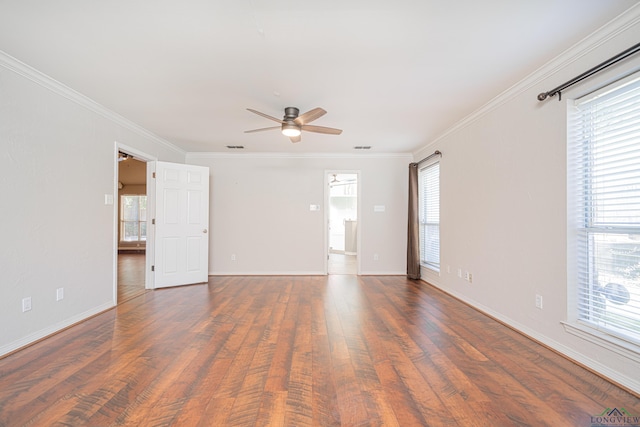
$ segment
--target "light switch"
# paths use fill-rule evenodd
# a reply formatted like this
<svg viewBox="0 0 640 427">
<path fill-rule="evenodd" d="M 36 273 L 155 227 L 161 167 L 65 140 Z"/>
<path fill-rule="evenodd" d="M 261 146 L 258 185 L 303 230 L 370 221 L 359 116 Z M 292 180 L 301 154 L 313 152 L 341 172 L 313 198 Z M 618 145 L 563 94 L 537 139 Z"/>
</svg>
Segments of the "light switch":
<svg viewBox="0 0 640 427">
<path fill-rule="evenodd" d="M 113 205 L 114 203 L 114 196 L 111 194 L 105 194 L 104 196 L 105 205 Z"/>
<path fill-rule="evenodd" d="M 385 205 L 375 205 L 374 208 L 374 212 L 385 212 L 385 208 L 386 209 Z"/>
</svg>

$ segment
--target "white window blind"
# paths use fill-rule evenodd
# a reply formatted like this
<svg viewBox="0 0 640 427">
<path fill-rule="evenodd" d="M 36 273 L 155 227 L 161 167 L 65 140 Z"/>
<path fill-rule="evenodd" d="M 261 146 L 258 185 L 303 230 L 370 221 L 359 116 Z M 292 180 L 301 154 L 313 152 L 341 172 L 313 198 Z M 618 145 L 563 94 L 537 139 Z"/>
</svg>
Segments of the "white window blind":
<svg viewBox="0 0 640 427">
<path fill-rule="evenodd" d="M 440 209 L 439 162 L 435 162 L 420 169 L 419 174 L 419 190 L 420 204 L 419 208 L 420 226 L 420 250 L 421 264 L 439 271 L 440 261 L 440 249 L 439 226 Z"/>
<path fill-rule="evenodd" d="M 120 230 L 120 242 L 133 242 L 146 241 L 146 209 L 147 195 L 121 195 Z"/>
<path fill-rule="evenodd" d="M 578 319 L 603 332 L 640 345 L 640 76 L 636 76 L 575 101 L 575 107 L 570 124 L 569 151 L 569 182 L 576 184 L 569 192 L 576 195 L 574 207 L 578 217 L 573 219 L 578 226 L 577 234 L 577 307 Z"/>
</svg>

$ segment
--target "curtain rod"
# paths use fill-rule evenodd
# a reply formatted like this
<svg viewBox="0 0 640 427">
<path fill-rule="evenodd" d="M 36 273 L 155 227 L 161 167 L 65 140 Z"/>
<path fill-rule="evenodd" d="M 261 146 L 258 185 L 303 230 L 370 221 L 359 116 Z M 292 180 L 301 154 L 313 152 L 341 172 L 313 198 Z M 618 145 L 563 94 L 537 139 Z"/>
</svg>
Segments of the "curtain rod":
<svg viewBox="0 0 640 427">
<path fill-rule="evenodd" d="M 640 43 L 639 43 L 620 53 L 583 73 L 578 76 L 547 92 L 540 93 L 537 97 L 538 101 L 543 101 L 548 97 L 558 94 L 559 96 L 559 100 L 561 100 L 561 91 L 589 77 L 594 74 L 599 72 L 612 65 L 640 51 Z"/>
<path fill-rule="evenodd" d="M 437 155 L 442 156 L 442 153 L 438 150 L 437 150 L 432 154 L 415 163 L 418 164 L 422 163 Z"/>
</svg>

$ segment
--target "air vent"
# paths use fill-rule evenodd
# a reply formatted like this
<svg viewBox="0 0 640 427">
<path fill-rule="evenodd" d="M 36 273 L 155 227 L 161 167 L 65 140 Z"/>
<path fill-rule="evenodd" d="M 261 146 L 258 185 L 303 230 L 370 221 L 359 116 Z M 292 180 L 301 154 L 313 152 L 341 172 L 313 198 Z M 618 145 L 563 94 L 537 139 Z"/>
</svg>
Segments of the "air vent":
<svg viewBox="0 0 640 427">
<path fill-rule="evenodd" d="M 241 145 L 227 145 L 226 147 L 229 149 L 244 149 L 245 147 Z"/>
<path fill-rule="evenodd" d="M 368 150 L 372 148 L 372 146 L 355 146 L 354 149 L 359 150 Z"/>
</svg>

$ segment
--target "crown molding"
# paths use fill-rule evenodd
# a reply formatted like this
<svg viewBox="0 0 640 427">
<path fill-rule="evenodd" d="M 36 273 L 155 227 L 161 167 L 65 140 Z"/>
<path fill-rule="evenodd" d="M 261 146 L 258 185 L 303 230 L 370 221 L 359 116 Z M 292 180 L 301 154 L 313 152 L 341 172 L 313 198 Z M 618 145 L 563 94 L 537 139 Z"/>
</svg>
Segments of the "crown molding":
<svg viewBox="0 0 640 427">
<path fill-rule="evenodd" d="M 508 102 L 517 96 L 528 90 L 561 71 L 581 58 L 634 27 L 640 25 L 640 3 L 633 6 L 596 30 L 568 49 L 492 99 L 477 110 L 456 123 L 450 128 L 413 153 L 416 158 L 422 153 L 431 149 L 440 141 L 449 135 L 475 122 L 492 111 Z"/>
<path fill-rule="evenodd" d="M 168 141 L 163 139 L 131 121 L 99 104 L 88 97 L 61 83 L 41 72 L 0 50 L 0 66 L 5 68 L 71 101 L 143 137 L 148 138 L 159 144 L 184 156 L 186 152 Z"/>
</svg>

